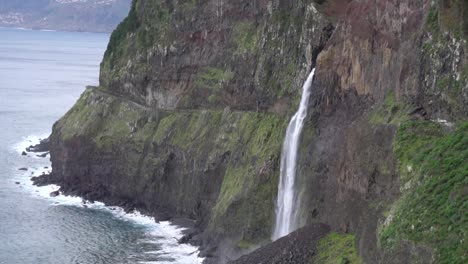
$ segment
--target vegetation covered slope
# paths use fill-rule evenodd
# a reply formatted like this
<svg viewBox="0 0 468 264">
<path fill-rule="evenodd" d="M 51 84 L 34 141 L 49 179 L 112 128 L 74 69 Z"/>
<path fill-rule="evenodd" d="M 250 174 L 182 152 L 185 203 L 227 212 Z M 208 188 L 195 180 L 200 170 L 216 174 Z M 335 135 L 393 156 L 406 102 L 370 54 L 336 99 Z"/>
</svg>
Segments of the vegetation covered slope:
<svg viewBox="0 0 468 264">
<path fill-rule="evenodd" d="M 467 192 L 468 180 L 468 122 L 462 122 L 448 126 L 430 121 L 410 121 L 401 125 L 398 131 L 395 142 L 395 149 L 399 162 L 399 169 L 401 177 L 401 188 L 403 196 L 392 208 L 380 232 L 380 242 L 383 247 L 396 251 L 400 240 L 408 240 L 418 244 L 426 245 L 434 249 L 434 256 L 436 263 L 464 263 L 468 260 L 467 251 L 468 245 L 466 240 L 468 229 L 468 196 Z"/>
<path fill-rule="evenodd" d="M 133 2 L 129 15 L 113 33 L 101 65 L 100 86 L 88 89 L 73 108 L 55 124 L 51 138 L 52 145 L 53 181 L 62 185 L 64 191 L 115 204 L 129 205 L 163 217 L 189 217 L 197 220 L 197 227 L 204 233 L 195 240 L 204 246 L 203 254 L 212 255 L 216 252 L 225 259 L 270 241 L 279 172 L 279 159 L 283 137 L 289 118 L 298 101 L 303 80 L 310 70 L 319 51 L 329 36 L 331 27 L 328 21 L 307 1 L 253 4 L 249 1 L 229 1 L 220 6 L 219 1 L 172 1 L 138 0 Z M 286 51 L 288 56 L 275 56 Z"/>
<path fill-rule="evenodd" d="M 113 204 L 129 196 L 136 206 L 147 211 L 197 219 L 220 233 L 232 235 L 251 243 L 257 243 L 269 238 L 273 212 L 272 204 L 276 193 L 279 155 L 286 121 L 272 114 L 251 112 L 213 111 L 157 111 L 118 98 L 90 87 L 71 110 L 54 127 L 54 138 L 60 140 L 57 144 L 66 144 L 55 152 L 58 157 L 73 155 L 75 162 L 71 164 L 54 163 L 54 169 L 64 173 L 80 192 L 92 199 L 109 199 Z M 86 164 L 88 157 L 94 157 L 93 168 Z M 79 147 L 82 151 L 76 151 L 73 146 Z M 84 143 L 80 139 L 91 140 Z"/>
<path fill-rule="evenodd" d="M 312 67 L 317 69 L 298 159 L 298 178 L 301 200 L 301 220 L 304 225 L 325 224 L 320 230 L 333 230 L 328 237 L 301 244 L 301 249 L 317 256 L 306 260 L 328 263 L 342 262 L 395 263 L 463 261 L 465 257 L 456 241 L 464 234 L 465 218 L 454 207 L 466 205 L 463 145 L 467 142 L 464 130 L 467 114 L 468 90 L 466 74 L 466 41 L 463 2 L 418 0 L 364 1 L 331 0 L 327 1 L 295 1 L 135 0 L 130 13 L 113 34 L 101 66 L 100 86 L 88 89 L 74 107 L 55 124 L 51 138 L 52 180 L 68 192 L 157 214 L 162 218 L 187 217 L 196 219 L 201 234 L 194 234 L 191 241 L 202 246 L 202 255 L 213 257 L 215 263 L 231 259 L 269 242 L 273 222 L 281 147 L 285 128 L 297 105 L 302 83 Z M 259 252 L 279 261 L 294 255 L 294 242 L 284 238 L 291 252 L 277 251 L 271 244 Z M 456 122 L 457 129 L 453 131 L 435 123 L 438 118 Z M 414 222 L 420 214 L 434 216 L 423 224 Z M 412 172 L 401 170 L 411 164 Z"/>
</svg>

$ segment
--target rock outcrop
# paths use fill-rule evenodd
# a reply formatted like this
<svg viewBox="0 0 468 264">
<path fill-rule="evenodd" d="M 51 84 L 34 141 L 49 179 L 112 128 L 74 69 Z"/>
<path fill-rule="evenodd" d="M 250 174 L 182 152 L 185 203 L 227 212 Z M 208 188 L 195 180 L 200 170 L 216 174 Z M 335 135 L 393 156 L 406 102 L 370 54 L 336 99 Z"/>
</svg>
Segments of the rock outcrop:
<svg viewBox="0 0 468 264">
<path fill-rule="evenodd" d="M 62 185 L 62 192 L 78 194 L 90 199 L 134 207 L 162 218 L 185 217 L 196 219 L 200 234 L 193 236 L 192 242 L 202 246 L 202 252 L 211 262 L 220 263 L 231 260 L 270 242 L 278 180 L 282 140 L 291 114 L 298 104 L 302 84 L 311 68 L 317 69 L 309 110 L 309 116 L 303 131 L 298 165 L 301 194 L 301 219 L 304 226 L 323 222 L 335 232 L 353 234 L 345 239 L 326 240 L 356 249 L 359 255 L 350 259 L 370 263 L 398 263 L 463 261 L 467 256 L 461 250 L 467 242 L 450 244 L 466 232 L 451 211 L 434 220 L 434 228 L 448 228 L 446 219 L 454 216 L 451 227 L 457 230 L 447 238 L 447 247 L 437 244 L 440 234 L 423 238 L 405 230 L 402 219 L 413 214 L 400 205 L 411 193 L 430 192 L 425 186 L 442 172 L 423 165 L 409 176 L 403 165 L 417 164 L 396 150 L 412 130 L 403 130 L 408 125 L 422 121 L 421 137 L 429 130 L 431 138 L 440 143 L 440 148 L 431 149 L 421 141 L 408 150 L 416 154 L 440 151 L 448 140 L 466 144 L 465 124 L 468 114 L 468 73 L 466 64 L 467 8 L 465 1 L 372 1 L 368 0 L 290 1 L 217 1 L 135 0 L 129 15 L 113 33 L 101 67 L 100 86 L 88 88 L 73 108 L 54 125 L 50 146 L 53 171 L 45 180 Z M 466 198 L 460 182 L 456 182 L 442 199 L 450 208 Z M 463 175 L 467 172 L 459 162 L 467 156 L 462 150 L 449 164 Z M 442 118 L 457 128 L 437 130 L 431 125 Z M 321 255 L 319 247 L 312 261 L 321 262 L 338 256 Z M 420 203 L 423 209 L 436 210 L 439 205 Z M 275 246 L 269 245 L 251 256 L 260 256 Z M 321 236 L 311 237 L 311 250 Z M 406 184 L 406 177 L 412 177 L 412 184 Z"/>
<path fill-rule="evenodd" d="M 230 264 L 260 264 L 264 263 L 266 264 L 289 263 L 310 263 L 317 255 L 318 241 L 324 238 L 326 234 L 330 231 L 329 227 L 323 224 L 315 224 L 300 229 L 267 245 L 252 253 L 241 257 L 234 261 L 230 262 Z"/>
</svg>

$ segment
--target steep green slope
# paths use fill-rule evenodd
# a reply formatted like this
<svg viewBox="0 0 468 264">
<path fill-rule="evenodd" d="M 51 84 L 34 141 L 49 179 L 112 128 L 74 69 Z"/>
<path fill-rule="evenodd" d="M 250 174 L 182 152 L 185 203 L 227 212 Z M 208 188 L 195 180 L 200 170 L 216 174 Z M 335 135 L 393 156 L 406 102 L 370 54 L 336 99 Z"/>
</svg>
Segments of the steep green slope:
<svg viewBox="0 0 468 264">
<path fill-rule="evenodd" d="M 79 162 L 61 168 L 54 164 L 55 171 L 63 170 L 66 177 L 80 177 L 81 192 L 95 199 L 121 198 L 128 197 L 141 208 L 158 213 L 166 213 L 176 216 L 196 218 L 207 223 L 214 232 L 235 237 L 251 243 L 257 243 L 269 238 L 273 216 L 273 203 L 277 188 L 278 162 L 285 126 L 285 120 L 269 113 L 194 110 L 186 111 L 158 111 L 133 103 L 125 101 L 94 88 L 89 88 L 71 110 L 54 127 L 54 144 L 60 145 L 61 149 L 54 149 L 57 156 L 74 155 L 75 161 L 92 158 L 98 168 L 91 168 L 95 174 L 88 175 L 89 170 L 82 171 L 88 166 Z M 76 144 L 87 151 L 79 154 L 71 147 Z M 102 186 L 105 190 L 94 191 L 94 186 Z M 89 141 L 77 143 L 79 138 L 89 139 Z"/>
<path fill-rule="evenodd" d="M 395 150 L 398 158 L 401 183 L 402 197 L 392 208 L 380 232 L 380 242 L 384 248 L 396 250 L 400 240 L 406 239 L 415 243 L 429 246 L 435 250 L 434 255 L 436 263 L 465 263 L 468 258 L 466 248 L 468 247 L 466 239 L 468 230 L 468 195 L 466 191 L 468 184 L 468 123 L 462 122 L 446 127 L 438 123 L 427 121 L 411 121 L 404 124 L 399 128 L 395 142 Z"/>
<path fill-rule="evenodd" d="M 196 219 L 200 234 L 191 234 L 191 242 L 201 245 L 203 256 L 214 256 L 214 263 L 232 259 L 270 241 L 280 164 L 281 146 L 288 121 L 297 106 L 302 84 L 313 66 L 317 69 L 299 153 L 298 178 L 302 225 L 321 223 L 321 236 L 330 229 L 334 232 L 319 242 L 319 237 L 298 247 L 312 255 L 317 253 L 317 263 L 356 262 L 376 263 L 449 262 L 465 261 L 463 253 L 466 220 L 462 208 L 466 207 L 465 187 L 466 183 L 466 128 L 468 92 L 464 27 L 465 23 L 456 7 L 465 12 L 465 5 L 458 1 L 431 2 L 427 0 L 382 2 L 337 0 L 323 1 L 302 1 L 135 0 L 129 15 L 113 33 L 102 63 L 99 87 L 87 89 L 75 106 L 55 125 L 51 136 L 52 182 L 60 184 L 65 192 L 141 210 L 163 219 L 185 217 Z M 266 252 L 274 259 L 287 260 L 289 252 L 277 252 L 277 245 L 287 244 L 294 252 L 296 237 L 304 238 L 304 234 L 297 234 L 246 259 L 256 259 Z M 454 131 L 431 120 L 445 119 L 457 123 Z M 427 218 L 424 223 L 419 222 L 421 216 Z"/>
<path fill-rule="evenodd" d="M 55 124 L 51 138 L 52 144 L 53 181 L 60 184 L 65 191 L 108 202 L 136 208 L 163 217 L 189 217 L 197 220 L 197 226 L 204 234 L 195 241 L 204 245 L 206 254 L 226 249 L 233 252 L 225 255 L 233 255 L 269 241 L 274 217 L 274 204 L 276 197 L 281 147 L 286 126 L 300 96 L 302 83 L 314 64 L 315 58 L 331 33 L 332 28 L 328 21 L 307 1 L 253 4 L 249 1 L 218 2 L 135 0 L 128 16 L 113 33 L 101 65 L 100 86 L 88 89 L 73 108 Z M 282 52 L 289 56 L 276 56 Z"/>
</svg>

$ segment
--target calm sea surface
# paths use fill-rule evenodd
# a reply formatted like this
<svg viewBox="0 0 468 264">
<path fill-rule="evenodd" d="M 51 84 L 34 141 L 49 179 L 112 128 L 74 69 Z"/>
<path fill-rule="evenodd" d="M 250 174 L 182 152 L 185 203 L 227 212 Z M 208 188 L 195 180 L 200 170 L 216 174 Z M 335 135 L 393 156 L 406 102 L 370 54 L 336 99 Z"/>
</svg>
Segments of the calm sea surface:
<svg viewBox="0 0 468 264">
<path fill-rule="evenodd" d="M 99 65 L 109 38 L 107 34 L 57 32 L 8 29 L 0 28 L 0 264 L 20 264 L 117 263 L 198 263 L 196 248 L 186 245 L 178 245 L 176 238 L 181 236 L 181 230 L 165 222 L 157 224 L 151 219 L 137 214 L 126 214 L 118 208 L 110 208 L 98 203 L 85 208 L 79 198 L 61 196 L 54 198 L 49 197 L 49 193 L 58 187 L 52 186 L 38 188 L 31 185 L 30 177 L 48 171 L 50 166 L 49 157 L 41 158 L 33 154 L 22 157 L 21 153 L 24 148 L 48 136 L 54 122 L 62 116 L 74 103 L 87 85 L 98 85 Z M 19 168 L 28 168 L 20 172 Z"/>
</svg>

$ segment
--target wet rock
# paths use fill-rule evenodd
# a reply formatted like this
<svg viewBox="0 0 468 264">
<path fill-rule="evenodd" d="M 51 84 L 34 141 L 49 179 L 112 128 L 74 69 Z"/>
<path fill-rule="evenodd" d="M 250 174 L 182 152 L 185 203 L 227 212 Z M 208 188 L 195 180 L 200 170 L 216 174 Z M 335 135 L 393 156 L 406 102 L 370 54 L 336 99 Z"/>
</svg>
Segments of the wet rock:
<svg viewBox="0 0 468 264">
<path fill-rule="evenodd" d="M 19 182 L 15 182 L 16 185 L 19 185 L 21 183 Z"/>
<path fill-rule="evenodd" d="M 44 158 L 50 153 L 48 152 L 38 155 L 35 156 L 39 157 Z"/>
<path fill-rule="evenodd" d="M 19 170 L 22 171 L 26 171 L 29 169 L 25 167 L 21 168 L 17 169 Z"/>
<path fill-rule="evenodd" d="M 205 247 L 200 250 L 199 256 L 201 257 L 211 259 L 206 262 L 210 264 L 213 263 L 219 263 L 219 259 L 216 257 L 216 253 L 218 248 L 215 246 L 211 246 L 209 247 Z"/>
<path fill-rule="evenodd" d="M 24 150 L 22 153 L 23 156 L 27 156 L 27 154 Z"/>
<path fill-rule="evenodd" d="M 215 15 L 223 21 L 220 29 L 213 25 L 214 8 L 208 8 L 189 14 L 193 19 L 180 21 L 175 16 L 170 21 L 189 34 L 178 40 L 174 47 L 138 51 L 130 49 L 122 54 L 109 51 L 101 67 L 102 86 L 114 87 L 112 95 L 97 88 L 88 91 L 79 102 L 95 113 L 92 119 L 83 120 L 79 107 L 56 124 L 51 139 L 52 160 L 58 183 L 71 193 L 117 205 L 125 198 L 134 201 L 122 205 L 126 212 L 136 206 L 154 211 L 167 210 L 169 214 L 196 217 L 202 227 L 210 226 L 221 233 L 209 237 L 227 238 L 232 234 L 266 239 L 271 229 L 267 224 L 274 213 L 271 205 L 255 207 L 253 200 L 272 201 L 276 192 L 267 193 L 251 191 L 270 186 L 278 170 L 280 147 L 266 141 L 267 149 L 275 149 L 267 155 L 273 157 L 271 164 L 257 155 L 243 159 L 253 142 L 238 140 L 233 135 L 249 135 L 245 138 L 266 138 L 263 133 L 257 137 L 243 132 L 241 122 L 235 122 L 235 115 L 227 111 L 222 118 L 233 124 L 232 129 L 217 118 L 199 114 L 196 110 L 219 109 L 288 113 L 307 71 L 314 66 L 317 57 L 317 72 L 310 103 L 311 117 L 304 130 L 298 162 L 304 182 L 307 221 L 326 222 L 334 229 L 356 233 L 360 253 L 368 263 L 390 263 L 379 259 L 379 250 L 375 241 L 380 209 L 367 205 L 377 201 L 394 201 L 399 193 L 398 175 L 392 147 L 395 126 L 368 125 L 367 114 L 384 102 L 386 96 L 393 93 L 398 103 L 408 100 L 424 107 L 415 109 L 414 116 L 426 118 L 436 112 L 463 115 L 466 111 L 445 111 L 444 96 L 438 96 L 440 89 L 435 85 L 441 76 L 432 72 L 448 71 L 450 63 L 429 60 L 421 65 L 421 32 L 427 13 L 428 1 L 392 1 L 396 4 L 378 5 L 371 1 L 336 1 L 342 4 L 328 6 L 341 9 L 327 12 L 341 17 L 335 31 L 330 27 L 325 34 L 320 33 L 325 24 L 313 6 L 305 7 L 303 1 L 260 1 L 253 6 L 248 0 L 225 2 L 224 11 Z M 109 142 L 93 135 L 115 131 L 112 122 L 104 125 L 102 117 L 124 119 L 129 109 L 138 114 L 127 118 L 132 130 L 143 127 L 146 120 L 161 122 L 158 113 L 146 114 L 147 107 L 163 108 L 172 129 L 148 129 L 167 140 L 143 140 L 146 144 L 131 141 L 133 134 L 124 135 L 125 141 L 113 138 L 112 148 L 96 148 L 96 142 Z M 295 258 L 297 251 L 286 242 L 280 240 L 247 258 L 245 263 L 279 263 L 277 260 L 306 262 Z M 251 188 L 232 188 L 233 194 L 226 198 L 219 194 L 226 172 L 226 164 L 250 172 L 244 184 Z M 191 118 L 177 113 L 171 113 L 171 109 L 186 109 L 206 118 L 193 119 L 193 123 L 209 132 L 209 139 L 185 131 Z M 223 149 L 210 142 L 212 138 L 236 139 L 235 148 Z M 162 62 L 139 67 L 139 62 L 133 54 L 148 54 L 146 61 Z M 202 250 L 202 256 L 213 256 L 218 248 L 208 246 Z M 223 201 L 218 219 L 211 219 L 217 201 Z M 389 124 L 399 107 L 392 107 L 385 121 Z M 273 123 L 274 129 L 265 134 L 272 135 L 283 128 Z M 253 43 L 240 46 L 239 40 L 254 39 Z M 300 240 L 305 245 L 296 244 L 299 252 L 306 246 L 307 240 Z M 144 31 L 127 34 L 127 42 L 137 41 L 129 37 Z M 280 254 L 284 246 L 292 260 Z M 81 126 L 83 133 L 72 132 L 77 125 Z M 216 93 L 208 95 L 207 88 L 216 88 Z M 227 127 L 234 132 L 217 130 L 217 127 Z M 234 173 L 233 179 L 243 181 L 243 177 Z M 246 21 L 241 27 L 236 27 L 237 21 Z M 111 107 L 117 102 L 126 107 Z M 432 77 L 426 80 L 425 73 L 431 73 Z M 253 162 L 258 166 L 242 167 Z M 192 82 L 193 74 L 201 78 Z M 270 141 L 281 142 L 281 136 Z M 466 103 L 457 107 L 466 110 Z M 333 37 L 328 41 L 328 36 L 333 30 Z M 233 37 L 227 28 L 232 26 Z M 441 65 L 439 69 L 433 69 L 434 65 Z M 151 12 L 149 8 L 139 13 Z M 278 84 L 276 89 L 269 84 Z M 446 79 L 448 84 L 456 82 Z"/>
<path fill-rule="evenodd" d="M 48 185 L 56 183 L 53 181 L 52 176 L 48 174 L 42 174 L 44 175 L 36 176 L 32 177 L 31 180 L 32 181 L 34 185 L 39 186 L 39 187 Z"/>
<path fill-rule="evenodd" d="M 192 239 L 193 235 L 194 234 L 187 234 L 182 237 L 183 238 L 178 239 L 178 243 L 181 244 L 185 244 L 187 243 Z"/>
<path fill-rule="evenodd" d="M 310 263 L 316 254 L 316 248 L 318 241 L 326 235 L 331 230 L 326 224 L 314 224 L 300 229 L 261 248 L 256 250 L 249 254 L 229 263 L 230 264 L 251 264 L 266 263 L 270 264 L 303 263 Z"/>
<path fill-rule="evenodd" d="M 28 147 L 26 149 L 27 152 L 44 152 L 49 151 L 50 147 L 50 141 L 48 137 L 47 139 L 45 139 L 41 140 L 39 144 L 35 145 L 36 146 L 31 145 Z"/>
<path fill-rule="evenodd" d="M 49 194 L 51 198 L 52 197 L 56 197 L 60 195 L 60 193 L 57 189 L 57 191 L 54 191 Z"/>
</svg>

